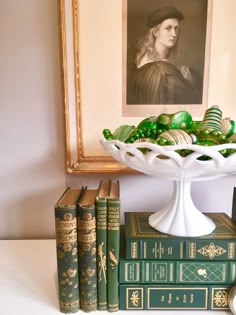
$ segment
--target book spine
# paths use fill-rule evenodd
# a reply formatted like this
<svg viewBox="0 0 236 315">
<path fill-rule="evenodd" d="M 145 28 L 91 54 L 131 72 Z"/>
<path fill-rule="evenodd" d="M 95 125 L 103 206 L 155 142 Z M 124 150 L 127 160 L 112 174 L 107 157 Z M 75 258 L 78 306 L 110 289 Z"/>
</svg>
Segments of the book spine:
<svg viewBox="0 0 236 315">
<path fill-rule="evenodd" d="M 189 240 L 187 241 L 186 252 L 186 258 L 188 259 L 199 260 L 221 260 L 219 261 L 228 260 L 235 260 L 236 258 L 236 239 L 229 240 L 219 239 L 209 239 L 205 240 L 197 239 L 192 239 L 194 240 Z"/>
<path fill-rule="evenodd" d="M 57 262 L 58 274 L 58 280 L 59 302 L 60 311 L 64 313 L 73 313 L 79 310 L 80 306 L 79 301 L 79 287 L 78 266 L 77 233 L 77 216 L 76 207 L 65 207 L 63 208 L 55 207 L 55 219 L 56 241 Z"/>
<path fill-rule="evenodd" d="M 95 208 L 95 204 L 88 207 L 78 208 L 78 237 L 79 259 L 79 274 L 80 296 L 80 309 L 86 312 L 90 312 L 97 309 L 97 280 L 96 257 L 96 227 Z"/>
<path fill-rule="evenodd" d="M 226 285 L 221 287 L 205 285 L 140 285 L 134 284 L 132 285 L 120 284 L 120 310 L 198 310 L 219 309 L 229 310 L 228 295 L 230 287 Z"/>
<path fill-rule="evenodd" d="M 107 310 L 107 198 L 96 199 L 96 213 L 97 235 L 97 278 L 98 284 L 97 288 L 98 292 L 98 310 Z"/>
<path fill-rule="evenodd" d="M 130 238 L 126 238 L 126 259 L 148 259 L 171 260 L 181 260 L 186 258 L 186 243 L 184 240 L 172 239 L 166 239 L 162 240 L 158 239 L 144 239 L 140 240 Z"/>
<path fill-rule="evenodd" d="M 180 284 L 201 284 L 205 283 L 212 284 L 231 284 L 235 283 L 235 263 L 229 262 L 190 261 L 167 261 L 145 260 L 131 260 L 121 259 L 119 266 L 119 283 L 152 283 L 169 284 L 173 283 Z"/>
<path fill-rule="evenodd" d="M 127 243 L 126 254 L 126 259 L 148 259 L 171 260 L 182 260 L 225 261 L 236 261 L 236 226 L 230 217 L 223 213 L 208 214 L 208 217 L 213 220 L 216 225 L 215 229 L 211 234 L 199 237 L 175 237 L 171 235 L 162 233 L 150 227 L 149 222 L 150 212 L 125 212 L 125 231 Z"/>
<path fill-rule="evenodd" d="M 118 274 L 119 270 L 118 269 L 120 250 L 120 199 L 116 199 L 116 200 L 108 198 L 108 229 L 107 233 L 108 241 L 107 239 L 108 245 L 108 282 L 107 286 L 108 298 L 108 311 L 113 312 L 119 310 L 119 283 Z"/>
<path fill-rule="evenodd" d="M 236 240 L 210 239 L 205 240 L 201 239 L 192 240 L 172 239 L 174 238 L 166 239 L 145 239 L 141 240 L 127 238 L 126 243 L 126 259 L 149 259 L 172 260 L 186 260 L 223 261 L 234 261 L 236 258 Z"/>
<path fill-rule="evenodd" d="M 176 274 L 175 276 L 176 268 L 176 263 L 169 261 L 147 260 L 134 260 L 136 259 L 128 260 L 121 258 L 119 264 L 119 283 L 163 283 L 161 284 L 168 283 L 176 283 Z"/>
</svg>

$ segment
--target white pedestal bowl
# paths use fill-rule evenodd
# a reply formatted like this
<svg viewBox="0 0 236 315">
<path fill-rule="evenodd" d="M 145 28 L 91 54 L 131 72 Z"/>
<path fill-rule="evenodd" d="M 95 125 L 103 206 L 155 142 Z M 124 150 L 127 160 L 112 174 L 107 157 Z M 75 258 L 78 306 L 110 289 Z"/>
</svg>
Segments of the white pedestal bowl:
<svg viewBox="0 0 236 315">
<path fill-rule="evenodd" d="M 219 151 L 227 149 L 232 149 L 236 150 L 236 144 L 225 144 L 207 147 L 198 145 L 182 145 L 162 146 L 146 142 L 139 142 L 131 144 L 127 144 L 117 140 L 108 140 L 102 139 L 100 142 L 106 151 L 115 159 L 131 168 L 150 175 L 160 176 L 170 180 L 174 181 L 174 190 L 172 198 L 169 204 L 156 212 L 149 217 L 149 225 L 158 231 L 176 236 L 196 237 L 210 234 L 215 228 L 214 222 L 196 208 L 192 200 L 190 190 L 192 181 L 199 181 L 215 179 L 236 173 L 236 153 L 232 153 L 228 157 L 224 157 Z M 191 150 L 192 153 L 183 158 L 176 150 Z M 205 160 L 198 160 L 203 156 L 207 156 L 211 159 Z"/>
</svg>

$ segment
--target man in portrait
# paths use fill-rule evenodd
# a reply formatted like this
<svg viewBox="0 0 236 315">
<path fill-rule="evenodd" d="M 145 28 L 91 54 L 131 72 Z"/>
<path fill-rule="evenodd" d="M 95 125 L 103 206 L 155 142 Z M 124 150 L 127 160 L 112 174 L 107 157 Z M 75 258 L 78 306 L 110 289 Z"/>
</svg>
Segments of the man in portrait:
<svg viewBox="0 0 236 315">
<path fill-rule="evenodd" d="M 128 0 L 127 5 L 127 48 L 126 97 L 127 105 L 138 104 L 142 105 L 149 104 L 201 104 L 203 93 L 203 82 L 205 58 L 206 25 L 207 19 L 207 0 L 190 0 L 148 1 L 148 6 L 149 11 L 144 18 L 141 8 L 147 8 L 147 2 L 143 0 L 135 1 L 136 7 L 133 0 Z M 194 49 L 193 42 L 198 43 L 198 48 Z"/>
</svg>

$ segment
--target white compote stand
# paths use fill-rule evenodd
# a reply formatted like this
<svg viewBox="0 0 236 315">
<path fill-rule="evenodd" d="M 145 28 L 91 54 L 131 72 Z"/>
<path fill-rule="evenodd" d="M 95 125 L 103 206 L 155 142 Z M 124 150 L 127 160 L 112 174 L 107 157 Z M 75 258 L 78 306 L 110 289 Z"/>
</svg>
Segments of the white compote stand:
<svg viewBox="0 0 236 315">
<path fill-rule="evenodd" d="M 150 175 L 160 176 L 170 180 L 174 181 L 174 191 L 170 203 L 150 216 L 149 219 L 149 225 L 158 231 L 176 236 L 196 237 L 210 234 L 215 228 L 214 222 L 204 214 L 196 208 L 192 200 L 190 190 L 192 181 L 199 181 L 215 179 L 236 173 L 236 153 L 232 153 L 228 157 L 224 157 L 219 151 L 228 149 L 232 149 L 236 150 L 236 144 L 231 143 L 212 146 L 204 146 L 188 144 L 189 145 L 180 145 L 162 146 L 146 142 L 140 142 L 129 144 L 116 140 L 108 140 L 102 139 L 100 142 L 106 151 L 115 159 L 131 168 Z M 183 158 L 177 150 L 190 150 L 193 152 Z M 211 159 L 205 160 L 198 160 L 203 156 L 207 156 Z"/>
</svg>

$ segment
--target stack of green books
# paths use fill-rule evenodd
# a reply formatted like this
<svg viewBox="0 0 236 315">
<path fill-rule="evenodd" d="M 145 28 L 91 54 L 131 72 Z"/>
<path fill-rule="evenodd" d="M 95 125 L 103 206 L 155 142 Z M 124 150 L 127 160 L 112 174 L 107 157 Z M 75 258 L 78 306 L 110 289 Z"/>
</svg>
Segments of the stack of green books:
<svg viewBox="0 0 236 315">
<path fill-rule="evenodd" d="M 207 214 L 216 224 L 215 230 L 209 235 L 198 237 L 178 237 L 158 232 L 148 225 L 148 219 L 151 213 L 147 212 L 125 212 L 124 238 L 125 248 L 119 263 L 119 278 L 120 310 L 182 310 L 186 309 L 191 310 L 229 310 L 228 294 L 232 285 L 236 283 L 236 226 L 230 217 L 223 213 L 212 213 Z"/>
</svg>

